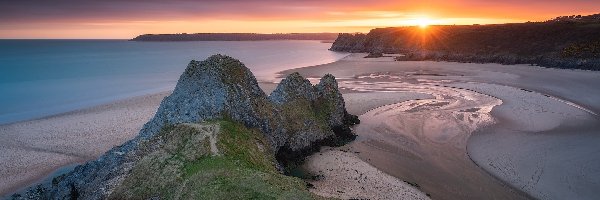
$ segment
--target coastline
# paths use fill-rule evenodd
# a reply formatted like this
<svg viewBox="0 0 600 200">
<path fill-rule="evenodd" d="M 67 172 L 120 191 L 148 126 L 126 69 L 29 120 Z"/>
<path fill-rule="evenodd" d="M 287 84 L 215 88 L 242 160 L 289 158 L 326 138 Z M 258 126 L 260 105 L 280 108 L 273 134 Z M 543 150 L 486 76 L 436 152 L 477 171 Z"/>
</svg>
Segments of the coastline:
<svg viewBox="0 0 600 200">
<path fill-rule="evenodd" d="M 577 90 L 560 87 L 561 83 L 551 81 L 547 84 L 542 85 L 548 78 L 529 80 L 527 78 L 539 76 L 540 69 L 525 69 L 515 66 L 420 61 L 416 62 L 396 62 L 387 58 L 363 59 L 361 54 L 350 54 L 342 59 L 331 63 L 282 71 L 282 75 L 296 70 L 308 78 L 321 76 L 326 73 L 331 73 L 337 77 L 347 105 L 348 112 L 359 115 L 375 112 L 387 112 L 399 109 L 428 112 L 448 105 L 428 107 L 423 105 L 431 105 L 437 94 L 443 94 L 449 91 L 460 91 L 470 95 L 482 94 L 494 96 L 503 100 L 502 104 L 494 106 L 487 111 L 473 111 L 477 113 L 490 113 L 497 120 L 496 124 L 490 125 L 486 123 L 467 128 L 472 133 L 460 144 L 464 144 L 464 157 L 459 159 L 466 159 L 480 171 L 466 171 L 477 175 L 472 181 L 478 182 L 478 177 L 485 177 L 486 181 L 499 191 L 504 190 L 507 194 L 497 195 L 493 192 L 489 195 L 496 198 L 505 197 L 532 198 L 526 194 L 510 188 L 521 188 L 502 175 L 482 165 L 482 159 L 488 159 L 490 154 L 472 156 L 472 152 L 492 152 L 508 148 L 498 145 L 484 151 L 482 149 L 493 139 L 497 139 L 500 135 L 483 131 L 494 130 L 498 127 L 514 127 L 498 114 L 512 111 L 497 111 L 506 106 L 507 98 L 496 94 L 488 87 L 484 89 L 473 87 L 485 80 L 494 86 L 501 85 L 505 87 L 526 88 L 533 91 L 539 91 L 539 98 L 551 98 L 541 94 L 549 94 L 555 98 L 567 100 L 597 113 L 600 107 L 596 100 L 600 97 L 592 95 L 596 89 L 593 84 L 585 82 L 600 76 L 598 73 L 583 75 L 582 80 L 572 81 L 575 85 L 584 87 Z M 72 137 L 60 138 L 68 143 L 75 143 L 74 140 L 96 144 L 90 152 L 90 147 L 83 144 L 66 145 L 58 143 L 46 145 L 41 148 L 22 150 L 34 154 L 40 154 L 45 150 L 52 150 L 40 157 L 56 159 L 57 165 L 47 166 L 46 171 L 37 168 L 32 170 L 40 172 L 26 183 L 17 187 L 13 185 L 12 190 L 36 183 L 61 166 L 83 162 L 93 159 L 107 150 L 135 136 L 141 126 L 152 117 L 160 102 L 169 92 L 164 92 L 129 99 L 112 103 L 34 120 L 0 126 L 0 133 L 8 132 L 6 127 L 31 128 L 32 124 L 42 124 L 53 129 L 67 130 L 73 127 L 85 127 L 84 131 L 72 131 Z M 393 176 L 392 182 L 405 181 L 400 189 L 410 191 L 414 194 L 419 194 L 420 190 L 428 194 L 435 189 L 416 175 L 408 176 L 396 169 L 401 166 L 414 161 L 422 152 L 414 152 L 399 142 L 390 148 L 367 144 L 370 136 L 383 137 L 372 134 L 363 136 L 359 131 L 359 136 L 355 142 L 340 148 L 350 152 L 360 152 L 352 154 L 363 161 L 351 159 L 355 163 L 367 164 L 382 172 L 383 176 Z M 87 133 L 100 131 L 119 136 L 106 141 L 95 140 Z M 558 80 L 572 73 L 581 74 L 577 71 L 565 73 L 556 69 L 550 69 L 551 80 Z M 260 82 L 260 87 L 268 94 L 275 88 L 276 83 Z M 308 159 L 306 163 L 317 162 L 313 159 L 324 161 L 331 160 L 332 156 L 315 156 Z M 56 131 L 37 141 L 56 139 L 59 135 Z M 432 198 L 439 199 L 444 190 L 434 191 Z M 362 128 L 383 128 L 375 124 L 367 124 Z M 500 158 L 494 158 L 495 163 L 511 163 Z M 35 138 L 35 132 L 17 136 Z M 16 135 L 0 134 L 0 137 L 10 138 Z M 385 198 L 371 192 L 371 198 Z M 588 98 L 573 99 L 587 93 Z M 18 147 L 2 144 L 3 148 L 16 148 Z M 21 174 L 32 174 L 25 169 Z M 0 140 L 10 142 L 22 142 L 15 140 Z M 29 163 L 33 169 L 40 166 Z M 127 126 L 126 132 L 119 126 Z M 531 136 L 520 139 L 532 140 Z M 421 84 L 428 87 L 414 87 Z M 330 149 L 337 155 L 337 149 Z M 318 189 L 328 189 L 326 185 Z M 136 117 L 127 116 L 128 112 Z M 94 122 L 86 124 L 86 120 Z M 353 153 L 341 152 L 345 155 Z M 526 92 L 521 90 L 518 94 Z M 484 193 L 490 191 L 480 190 Z M 6 173 L 5 169 L 0 174 Z M 11 166 L 17 168 L 23 166 Z"/>
</svg>

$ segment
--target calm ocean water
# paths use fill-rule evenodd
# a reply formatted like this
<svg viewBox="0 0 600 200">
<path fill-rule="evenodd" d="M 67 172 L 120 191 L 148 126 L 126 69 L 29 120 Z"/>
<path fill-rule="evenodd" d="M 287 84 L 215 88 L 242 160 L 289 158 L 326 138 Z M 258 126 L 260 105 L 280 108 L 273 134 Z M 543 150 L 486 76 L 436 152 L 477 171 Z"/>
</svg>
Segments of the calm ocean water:
<svg viewBox="0 0 600 200">
<path fill-rule="evenodd" d="M 191 59 L 202 60 L 213 54 L 219 53 L 229 55 L 242 61 L 250 68 L 258 79 L 264 81 L 273 81 L 276 72 L 288 69 L 333 62 L 348 54 L 328 51 L 330 44 L 313 41 L 254 41 L 232 42 L 226 41 L 194 42 L 133 42 L 121 40 L 0 40 L 0 124 L 36 118 L 101 104 L 129 97 L 165 91 L 173 89 L 179 77 Z"/>
</svg>

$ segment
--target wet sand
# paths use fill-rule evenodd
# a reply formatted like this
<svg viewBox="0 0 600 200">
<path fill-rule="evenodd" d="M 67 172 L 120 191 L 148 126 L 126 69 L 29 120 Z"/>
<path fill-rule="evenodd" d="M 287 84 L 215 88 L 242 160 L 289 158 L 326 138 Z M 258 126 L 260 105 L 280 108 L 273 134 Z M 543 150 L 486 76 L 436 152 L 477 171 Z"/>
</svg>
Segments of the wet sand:
<svg viewBox="0 0 600 200">
<path fill-rule="evenodd" d="M 356 53 L 333 63 L 289 70 L 279 73 L 286 74 L 296 71 L 305 76 L 309 77 L 318 78 L 324 73 L 332 73 L 336 78 L 351 79 L 362 75 L 377 74 L 400 77 L 404 77 L 404 81 L 416 81 L 423 79 L 442 82 L 448 80 L 467 82 L 477 82 L 511 86 L 518 88 L 524 88 L 564 99 L 582 106 L 600 114 L 600 91 L 600 72 L 578 70 L 552 69 L 525 65 L 510 65 L 465 63 L 422 61 L 409 61 L 395 62 L 390 58 L 362 58 L 368 54 Z"/>
<path fill-rule="evenodd" d="M 340 87 L 347 92 L 355 92 L 368 96 L 370 92 L 419 92 L 435 96 L 435 100 L 400 100 L 395 104 L 379 107 L 360 116 L 362 123 L 355 128 L 360 138 L 351 144 L 351 151 L 360 151 L 359 157 L 373 166 L 400 179 L 418 184 L 420 189 L 432 195 L 432 199 L 525 199 L 530 198 L 553 199 L 597 199 L 600 192 L 595 191 L 600 182 L 599 161 L 600 124 L 596 115 L 600 107 L 600 72 L 552 69 L 521 65 L 476 64 L 439 62 L 394 62 L 387 58 L 365 59 L 363 54 L 355 54 L 335 63 L 292 70 L 305 76 L 317 78 L 321 73 L 331 73 L 337 77 Z"/>
<path fill-rule="evenodd" d="M 349 145 L 352 151 L 362 152 L 357 156 L 389 174 L 409 182 L 419 185 L 419 189 L 429 194 L 435 199 L 528 199 L 526 195 L 503 184 L 482 170 L 469 159 L 466 148 L 468 139 L 473 132 L 481 127 L 495 122 L 489 112 L 496 106 L 501 105 L 502 101 L 494 97 L 463 89 L 449 87 L 429 85 L 423 82 L 419 84 L 403 83 L 378 83 L 373 85 L 374 81 L 354 81 L 359 89 L 365 84 L 369 84 L 371 90 L 384 90 L 388 91 L 405 90 L 430 94 L 434 98 L 426 99 L 401 101 L 374 109 L 360 115 L 361 124 L 357 125 L 354 129 L 359 136 L 357 140 Z"/>
<path fill-rule="evenodd" d="M 450 87 L 436 86 L 427 86 L 403 83 L 395 83 L 393 88 L 389 83 L 352 80 L 352 84 L 358 84 L 355 88 L 362 88 L 367 83 L 372 92 L 343 94 L 349 111 L 360 115 L 361 123 L 353 128 L 358 135 L 357 140 L 343 147 L 326 150 L 308 158 L 303 168 L 313 176 L 323 177 L 319 180 L 311 181 L 315 186 L 315 193 L 331 197 L 342 198 L 394 199 L 402 198 L 417 199 L 421 197 L 409 196 L 392 196 L 396 194 L 405 194 L 402 189 L 380 186 L 379 182 L 367 182 L 356 175 L 364 174 L 369 170 L 356 166 L 375 166 L 384 173 L 376 176 L 372 175 L 367 180 L 388 180 L 390 175 L 398 178 L 394 182 L 404 182 L 412 186 L 415 194 L 419 189 L 434 199 L 526 199 L 527 195 L 507 187 L 476 166 L 468 157 L 466 151 L 466 142 L 471 133 L 479 127 L 494 123 L 489 113 L 492 108 L 502 103 L 499 99 L 472 91 Z M 314 163 L 327 163 L 337 161 L 336 167 L 330 166 L 326 169 Z M 363 160 L 362 162 L 346 158 L 346 153 Z M 342 151 L 344 155 L 331 156 L 329 151 Z M 336 193 L 331 191 L 341 191 Z"/>
<path fill-rule="evenodd" d="M 430 199 L 429 195 L 422 191 L 414 184 L 392 176 L 376 168 L 359 157 L 362 152 L 356 151 L 354 146 L 355 142 L 345 146 L 337 148 L 325 147 L 320 151 L 306 158 L 306 162 L 301 167 L 302 171 L 312 177 L 317 177 L 317 179 L 305 179 L 313 185 L 310 192 L 326 197 L 346 199 Z M 343 94 L 348 112 L 359 115 L 370 110 L 374 110 L 389 104 L 393 104 L 399 101 L 405 101 L 428 98 L 432 98 L 433 96 L 426 94 L 415 92 L 371 92 L 367 93 L 349 93 Z"/>
<path fill-rule="evenodd" d="M 496 176 L 539 199 L 600 199 L 600 192 L 596 189 L 600 188 L 600 147 L 600 124 L 595 114 L 547 97 L 540 93 L 532 92 L 525 92 L 520 89 L 506 86 L 488 85 L 482 88 L 482 84 L 459 84 L 461 86 L 496 95 L 506 101 L 491 113 L 499 119 L 499 123 L 482 130 L 471 138 L 468 144 L 469 153 L 475 162 Z"/>
</svg>

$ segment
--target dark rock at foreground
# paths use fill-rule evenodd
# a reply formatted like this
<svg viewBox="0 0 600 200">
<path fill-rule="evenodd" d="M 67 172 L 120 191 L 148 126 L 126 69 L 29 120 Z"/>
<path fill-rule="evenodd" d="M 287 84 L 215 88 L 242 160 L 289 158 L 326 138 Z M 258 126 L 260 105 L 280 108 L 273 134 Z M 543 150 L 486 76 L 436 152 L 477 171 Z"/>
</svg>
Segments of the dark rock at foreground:
<svg viewBox="0 0 600 200">
<path fill-rule="evenodd" d="M 313 151 L 321 145 L 334 145 L 353 139 L 354 136 L 349 127 L 359 122 L 357 117 L 347 113 L 342 95 L 339 91 L 335 78 L 331 75 L 325 75 L 315 87 L 306 79 L 295 73 L 284 79 L 274 92 L 269 97 L 260 89 L 254 75 L 239 60 L 223 55 L 214 55 L 203 61 L 191 61 L 181 76 L 173 93 L 164 99 L 154 117 L 144 125 L 137 137 L 118 147 L 113 148 L 98 159 L 79 166 L 72 171 L 53 179 L 50 184 L 40 185 L 31 188 L 25 193 L 12 196 L 16 199 L 90 199 L 129 198 L 116 195 L 128 190 L 123 188 L 134 187 L 140 178 L 134 179 L 132 173 L 146 168 L 139 166 L 158 166 L 154 163 L 144 164 L 150 160 L 170 163 L 169 159 L 164 159 L 165 151 L 179 162 L 173 170 L 165 170 L 171 174 L 187 177 L 172 171 L 182 170 L 186 166 L 192 166 L 196 173 L 202 173 L 194 163 L 206 157 L 207 152 L 198 150 L 172 151 L 168 144 L 172 143 L 187 148 L 189 139 L 178 139 L 176 143 L 168 138 L 188 138 L 172 132 L 175 130 L 187 130 L 191 128 L 174 128 L 186 123 L 190 127 L 216 126 L 208 123 L 224 120 L 233 123 L 238 123 L 251 130 L 257 130 L 264 139 L 266 146 L 258 148 L 265 154 L 265 158 L 277 156 L 279 162 L 274 162 L 272 167 L 281 169 L 280 164 L 286 165 L 287 160 L 299 160 L 309 152 Z M 231 145 L 221 147 L 232 149 L 233 153 L 222 155 L 226 158 L 239 158 L 238 154 L 248 156 L 245 150 Z M 159 179 L 168 177 L 140 177 L 144 179 Z M 167 176 L 163 174 L 150 174 L 154 176 Z M 221 137 L 214 143 L 221 144 Z"/>
</svg>

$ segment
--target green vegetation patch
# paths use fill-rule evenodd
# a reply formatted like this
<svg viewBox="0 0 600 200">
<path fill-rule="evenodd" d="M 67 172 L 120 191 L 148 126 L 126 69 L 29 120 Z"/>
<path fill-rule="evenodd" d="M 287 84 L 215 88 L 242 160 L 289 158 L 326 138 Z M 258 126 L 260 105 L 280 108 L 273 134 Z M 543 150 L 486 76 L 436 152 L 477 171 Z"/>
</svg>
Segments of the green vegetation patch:
<svg viewBox="0 0 600 200">
<path fill-rule="evenodd" d="M 329 130 L 327 123 L 327 117 L 324 113 L 328 111 L 319 108 L 315 109 L 314 104 L 313 106 L 309 100 L 303 98 L 299 98 L 286 103 L 281 106 L 283 112 L 286 117 L 286 124 L 288 128 L 290 133 L 294 133 L 304 129 L 308 128 L 305 123 L 310 120 L 316 127 L 325 132 Z"/>
<path fill-rule="evenodd" d="M 130 173 L 114 191 L 111 195 L 110 199 L 145 199 L 158 196 L 162 199 L 311 199 L 316 198 L 306 188 L 305 183 L 300 179 L 283 175 L 276 170 L 274 156 L 261 133 L 256 130 L 247 128 L 241 124 L 229 121 L 214 121 L 195 126 L 183 124 L 164 128 L 155 138 L 140 144 L 140 159 L 132 168 Z M 211 153 L 211 133 L 216 139 L 217 154 Z M 214 126 L 219 129 L 202 128 Z"/>
</svg>

